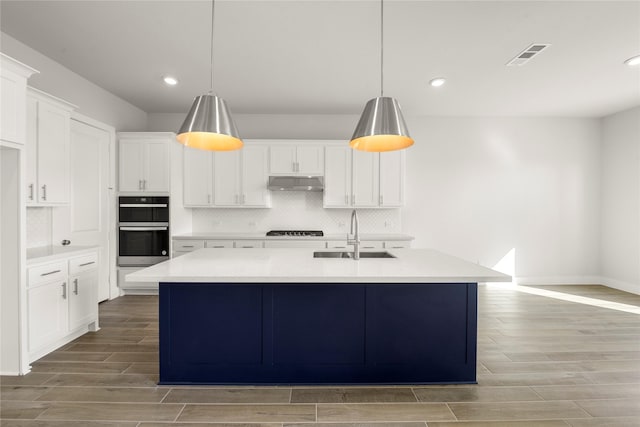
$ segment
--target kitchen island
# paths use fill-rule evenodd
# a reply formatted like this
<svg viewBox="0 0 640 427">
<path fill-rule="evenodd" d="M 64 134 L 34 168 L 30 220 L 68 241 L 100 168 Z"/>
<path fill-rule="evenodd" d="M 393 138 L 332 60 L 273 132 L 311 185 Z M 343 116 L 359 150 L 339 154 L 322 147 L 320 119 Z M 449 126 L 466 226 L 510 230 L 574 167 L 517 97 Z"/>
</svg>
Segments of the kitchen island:
<svg viewBox="0 0 640 427">
<path fill-rule="evenodd" d="M 329 384 L 474 383 L 476 379 L 477 282 L 510 281 L 510 276 L 430 249 L 401 249 L 389 251 L 396 258 L 364 258 L 360 260 L 313 257 L 313 251 L 304 249 L 202 249 L 129 275 L 126 280 L 159 282 L 160 384 Z"/>
</svg>

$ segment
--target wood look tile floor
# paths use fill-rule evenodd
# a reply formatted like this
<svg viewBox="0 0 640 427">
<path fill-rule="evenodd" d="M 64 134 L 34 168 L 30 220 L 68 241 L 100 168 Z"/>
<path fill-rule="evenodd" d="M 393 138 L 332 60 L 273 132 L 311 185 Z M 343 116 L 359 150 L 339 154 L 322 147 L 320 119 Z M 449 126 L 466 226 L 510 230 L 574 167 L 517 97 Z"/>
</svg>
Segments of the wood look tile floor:
<svg viewBox="0 0 640 427">
<path fill-rule="evenodd" d="M 158 386 L 158 341 L 157 296 L 126 296 L 100 305 L 101 331 L 86 334 L 34 363 L 32 372 L 24 377 L 0 377 L 0 425 L 7 427 L 56 426 L 81 427 L 157 427 L 162 426 L 307 427 L 318 424 L 327 427 L 447 427 L 457 425 L 469 427 L 512 426 L 566 427 L 573 426 L 640 426 L 640 297 L 599 286 L 510 287 L 502 285 L 486 285 L 479 292 L 478 385 L 353 387 L 180 387 Z"/>
</svg>

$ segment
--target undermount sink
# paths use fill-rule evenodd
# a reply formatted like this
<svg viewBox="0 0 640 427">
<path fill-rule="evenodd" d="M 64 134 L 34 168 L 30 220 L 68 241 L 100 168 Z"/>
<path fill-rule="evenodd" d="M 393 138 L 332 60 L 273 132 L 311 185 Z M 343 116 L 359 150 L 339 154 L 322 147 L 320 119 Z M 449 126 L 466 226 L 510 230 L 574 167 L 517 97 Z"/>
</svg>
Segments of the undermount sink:
<svg viewBox="0 0 640 427">
<path fill-rule="evenodd" d="M 337 251 L 335 252 L 327 252 L 321 251 L 319 252 L 314 252 L 313 255 L 314 258 L 346 258 L 353 259 L 354 253 L 352 252 Z M 360 258 L 396 258 L 395 256 L 385 251 L 379 252 L 360 252 Z"/>
</svg>

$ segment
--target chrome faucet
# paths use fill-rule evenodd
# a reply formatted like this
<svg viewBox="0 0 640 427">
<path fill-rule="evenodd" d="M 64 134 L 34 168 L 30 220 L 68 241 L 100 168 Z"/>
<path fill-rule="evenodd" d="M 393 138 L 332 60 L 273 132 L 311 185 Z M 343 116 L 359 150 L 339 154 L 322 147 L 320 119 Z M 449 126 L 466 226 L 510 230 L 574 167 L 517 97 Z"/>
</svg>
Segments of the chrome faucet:
<svg viewBox="0 0 640 427">
<path fill-rule="evenodd" d="M 360 242 L 359 227 L 359 220 L 357 214 L 356 209 L 354 209 L 351 214 L 350 235 L 348 236 L 347 243 L 349 245 L 354 245 L 354 253 L 353 260 L 360 260 L 360 246 L 361 240 Z M 355 227 L 355 232 L 353 231 Z"/>
</svg>

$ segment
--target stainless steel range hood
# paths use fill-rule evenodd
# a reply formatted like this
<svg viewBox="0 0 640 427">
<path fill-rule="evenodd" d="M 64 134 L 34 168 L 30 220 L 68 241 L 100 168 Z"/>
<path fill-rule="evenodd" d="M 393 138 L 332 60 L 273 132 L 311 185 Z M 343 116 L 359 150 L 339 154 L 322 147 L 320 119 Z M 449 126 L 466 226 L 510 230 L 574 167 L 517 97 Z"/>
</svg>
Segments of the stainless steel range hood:
<svg viewBox="0 0 640 427">
<path fill-rule="evenodd" d="M 323 191 L 324 187 L 323 177 L 319 176 L 269 176 L 268 189 L 274 191 Z"/>
</svg>

